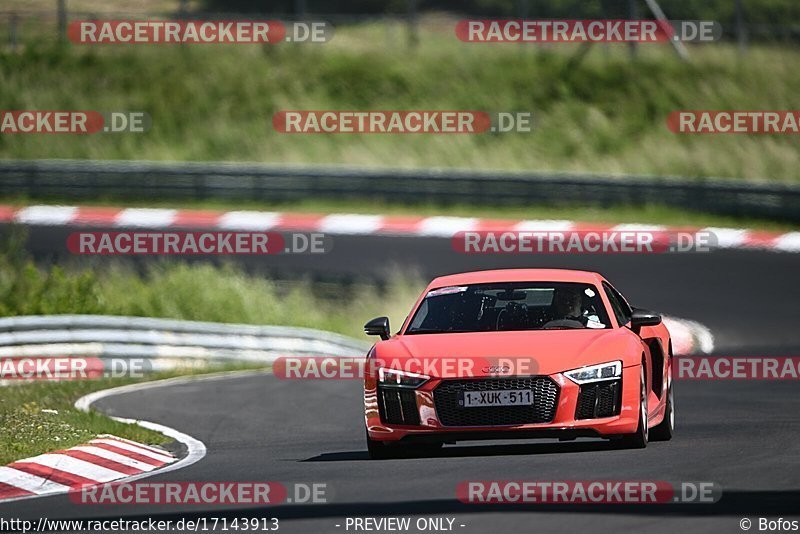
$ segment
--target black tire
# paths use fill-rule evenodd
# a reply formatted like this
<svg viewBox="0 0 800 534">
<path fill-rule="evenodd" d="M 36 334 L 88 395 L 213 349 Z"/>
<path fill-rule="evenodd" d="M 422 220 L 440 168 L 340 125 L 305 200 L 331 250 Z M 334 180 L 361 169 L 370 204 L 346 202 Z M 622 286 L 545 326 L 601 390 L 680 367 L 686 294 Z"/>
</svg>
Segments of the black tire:
<svg viewBox="0 0 800 534">
<path fill-rule="evenodd" d="M 650 430 L 649 441 L 668 441 L 673 437 L 674 431 L 675 413 L 673 387 L 672 372 L 670 368 L 670 373 L 668 379 L 667 401 L 664 419 L 661 423 Z"/>
<path fill-rule="evenodd" d="M 420 444 L 407 445 L 409 444 L 404 444 L 386 443 L 370 439 L 367 435 L 367 448 L 370 459 L 377 460 L 421 456 L 422 457 L 435 454 L 442 448 L 443 443 Z"/>
<path fill-rule="evenodd" d="M 371 460 L 380 460 L 393 458 L 399 451 L 400 447 L 398 446 L 392 447 L 380 441 L 373 440 L 367 436 L 366 440 L 367 444 L 368 455 Z"/>
<path fill-rule="evenodd" d="M 622 436 L 618 443 L 621 448 L 646 448 L 649 436 L 648 423 L 647 397 L 646 392 L 646 381 L 644 371 L 644 366 L 642 364 L 640 376 L 640 392 L 639 421 L 636 432 L 632 434 L 627 434 Z"/>
</svg>

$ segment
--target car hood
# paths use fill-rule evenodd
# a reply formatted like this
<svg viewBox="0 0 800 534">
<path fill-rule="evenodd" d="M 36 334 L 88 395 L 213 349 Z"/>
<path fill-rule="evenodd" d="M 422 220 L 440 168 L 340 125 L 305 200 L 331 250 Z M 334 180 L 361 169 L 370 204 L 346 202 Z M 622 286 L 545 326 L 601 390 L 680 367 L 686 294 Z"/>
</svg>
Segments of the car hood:
<svg viewBox="0 0 800 534">
<path fill-rule="evenodd" d="M 548 375 L 593 364 L 623 359 L 625 367 L 639 362 L 642 347 L 635 342 L 638 337 L 626 328 L 596 330 L 589 329 L 569 330 L 420 334 L 396 336 L 375 346 L 375 355 L 383 365 L 442 378 L 454 378 L 464 375 L 459 373 L 457 364 L 449 365 L 452 360 L 467 360 L 473 364 L 470 368 L 475 376 L 491 376 L 506 374 L 537 374 Z"/>
</svg>

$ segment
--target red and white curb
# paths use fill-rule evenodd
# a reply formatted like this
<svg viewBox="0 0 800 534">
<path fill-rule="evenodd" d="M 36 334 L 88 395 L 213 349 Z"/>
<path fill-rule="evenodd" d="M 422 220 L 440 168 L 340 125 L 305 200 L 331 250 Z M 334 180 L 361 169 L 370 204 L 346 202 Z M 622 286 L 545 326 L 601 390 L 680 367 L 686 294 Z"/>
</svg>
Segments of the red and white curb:
<svg viewBox="0 0 800 534">
<path fill-rule="evenodd" d="M 156 470 L 178 460 L 167 451 L 110 435 L 101 435 L 85 444 L 17 461 L 0 468 L 0 501 L 20 498 L 64 493 L 83 487 L 105 483 Z"/>
<path fill-rule="evenodd" d="M 257 211 L 227 211 L 133 208 L 38 205 L 19 207 L 0 205 L 0 221 L 29 225 L 49 225 L 83 227 L 216 229 L 227 231 L 278 231 L 283 230 L 321 232 L 336 235 L 385 235 L 419 237 L 440 237 L 451 238 L 459 232 L 582 231 L 654 231 L 711 232 L 718 238 L 717 248 L 740 248 L 766 250 L 781 252 L 800 252 L 800 232 L 775 232 L 733 228 L 705 227 L 673 227 L 661 225 L 588 223 L 565 220 L 533 220 L 487 219 L 445 216 L 418 217 L 353 214 L 321 214 Z"/>
<path fill-rule="evenodd" d="M 182 444 L 186 449 L 186 454 L 178 459 L 164 450 L 111 436 L 99 436 L 85 445 L 18 461 L 0 468 L 0 505 L 8 502 L 65 493 L 86 483 L 92 485 L 123 479 L 127 482 L 173 471 L 190 466 L 205 457 L 207 450 L 203 442 L 170 427 L 148 421 L 109 416 L 113 420 L 128 424 L 134 424 L 162 434 Z M 253 371 L 235 371 L 207 375 L 179 377 L 149 382 L 144 382 L 93 392 L 82 397 L 75 402 L 75 408 L 88 413 L 92 404 L 103 398 L 126 393 L 202 380 L 213 380 L 235 376 Z M 124 454 L 118 451 L 108 451 L 108 447 L 126 450 Z M 103 449 L 109 452 L 98 453 L 94 450 L 89 452 L 85 449 Z M 87 454 L 97 456 L 90 461 L 85 460 Z M 108 440 L 115 440 L 110 444 L 100 445 Z M 68 452 L 79 448 L 78 454 Z M 37 473 L 28 468 L 32 464 Z M 163 461 L 159 466 L 153 465 L 158 461 Z M 109 457 L 112 452 L 120 456 Z"/>
<path fill-rule="evenodd" d="M 708 354 L 714 351 L 714 337 L 710 330 L 704 325 L 696 321 L 669 316 L 663 316 L 663 322 L 670 333 L 673 349 L 673 354 L 677 356 L 682 355 L 689 355 Z"/>
</svg>

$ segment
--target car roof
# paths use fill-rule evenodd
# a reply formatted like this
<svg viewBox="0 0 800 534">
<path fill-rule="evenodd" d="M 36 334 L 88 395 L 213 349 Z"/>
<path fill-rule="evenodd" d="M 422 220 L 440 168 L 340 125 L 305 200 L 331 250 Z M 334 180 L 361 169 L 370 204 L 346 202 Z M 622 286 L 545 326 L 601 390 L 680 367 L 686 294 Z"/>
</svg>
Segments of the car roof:
<svg viewBox="0 0 800 534">
<path fill-rule="evenodd" d="M 501 270 L 491 270 L 467 272 L 438 277 L 430 283 L 428 289 L 438 288 L 455 285 L 462 285 L 501 282 L 567 282 L 588 283 L 598 285 L 605 279 L 599 273 L 588 271 L 561 269 L 503 269 Z"/>
</svg>

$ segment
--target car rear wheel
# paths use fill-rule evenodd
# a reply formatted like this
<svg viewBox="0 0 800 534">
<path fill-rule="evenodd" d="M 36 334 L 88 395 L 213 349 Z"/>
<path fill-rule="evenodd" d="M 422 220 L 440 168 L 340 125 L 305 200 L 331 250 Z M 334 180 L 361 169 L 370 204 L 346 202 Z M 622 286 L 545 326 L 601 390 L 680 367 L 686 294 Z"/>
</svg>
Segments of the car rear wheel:
<svg viewBox="0 0 800 534">
<path fill-rule="evenodd" d="M 673 387 L 672 381 L 671 368 L 670 371 L 667 396 L 667 401 L 665 413 L 663 421 L 651 430 L 649 436 L 651 441 L 667 441 L 672 438 L 674 431 L 675 413 Z"/>
<path fill-rule="evenodd" d="M 622 448 L 646 448 L 649 436 L 648 423 L 648 413 L 646 383 L 644 369 L 644 365 L 642 365 L 640 376 L 640 397 L 639 420 L 636 432 L 632 434 L 623 435 L 619 443 Z"/>
</svg>

